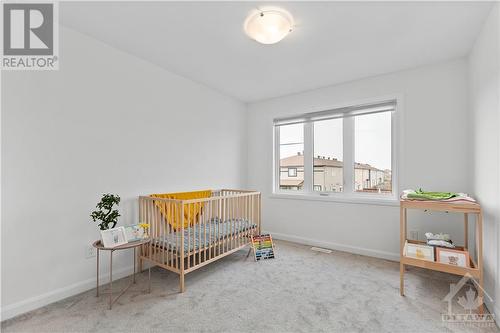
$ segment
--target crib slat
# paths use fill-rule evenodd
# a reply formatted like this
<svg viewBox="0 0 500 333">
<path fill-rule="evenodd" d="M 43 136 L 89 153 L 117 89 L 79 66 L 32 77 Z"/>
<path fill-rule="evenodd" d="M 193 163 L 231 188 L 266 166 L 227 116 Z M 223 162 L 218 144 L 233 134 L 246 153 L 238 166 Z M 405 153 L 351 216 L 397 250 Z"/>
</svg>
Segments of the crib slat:
<svg viewBox="0 0 500 333">
<path fill-rule="evenodd" d="M 230 236 L 230 230 L 231 222 L 230 224 L 231 214 L 231 205 L 232 201 L 231 198 L 228 198 L 227 200 L 226 213 L 226 220 L 227 220 L 225 232 L 226 233 L 225 242 L 225 248 L 223 251 L 223 253 L 227 252 L 229 250 Z"/>
<path fill-rule="evenodd" d="M 181 207 L 178 205 L 176 205 L 176 211 L 174 217 L 174 228 L 173 232 L 175 233 L 175 254 L 176 268 L 180 270 L 180 258 L 179 260 L 180 253 L 180 249 L 179 245 L 180 239 L 179 229 L 180 231 L 179 224 L 178 225 L 180 218 L 181 211 Z"/>
<path fill-rule="evenodd" d="M 196 205 L 198 204 L 194 203 L 196 204 L 192 204 L 193 210 L 192 219 L 193 217 L 193 224 L 191 228 L 191 232 L 192 250 L 191 248 L 192 256 L 192 263 L 189 265 L 196 265 L 195 256 L 196 258 L 196 239 L 195 235 L 196 217 Z"/>
<path fill-rule="evenodd" d="M 161 241 L 161 225 L 158 220 L 158 215 L 159 211 L 153 204 L 152 206 L 152 210 L 153 222 L 157 227 L 158 232 L 157 237 L 158 241 Z M 158 260 L 162 262 L 160 263 L 164 263 L 162 256 L 163 252 L 163 250 L 161 246 L 158 246 Z"/>
<path fill-rule="evenodd" d="M 238 246 L 241 246 L 243 242 L 242 238 L 245 227 L 245 209 L 246 205 L 245 202 L 245 198 L 241 198 L 241 217 L 239 225 L 239 229 Z"/>
<path fill-rule="evenodd" d="M 155 225 L 155 239 L 160 240 L 159 235 L 160 234 L 159 227 L 160 227 L 157 222 L 156 219 L 156 212 L 155 205 L 153 204 L 151 205 L 150 206 L 150 217 L 151 223 Z M 156 259 L 157 261 L 161 261 L 161 248 L 162 247 L 158 246 L 156 248 L 157 255 Z"/>
<path fill-rule="evenodd" d="M 187 215 L 188 227 L 187 231 L 188 237 L 187 242 L 188 240 L 187 253 L 187 269 L 191 268 L 190 267 L 190 258 L 191 246 L 190 242 L 191 238 L 190 234 L 191 234 L 190 226 L 191 212 L 191 207 L 188 203 L 185 208 L 187 209 Z M 184 220 L 183 223 L 184 225 Z"/>
<path fill-rule="evenodd" d="M 246 221 L 247 221 L 249 221 L 248 209 L 249 205 L 249 197 L 245 197 L 245 217 Z M 248 242 L 248 228 L 245 231 L 245 233 L 243 235 L 244 238 L 243 239 L 244 242 Z M 248 222 L 247 223 L 247 227 L 248 226 Z"/>
<path fill-rule="evenodd" d="M 199 203 L 199 211 L 200 211 L 199 215 L 198 228 L 197 242 L 198 260 L 198 264 L 202 263 L 201 262 L 202 245 L 201 240 L 201 230 L 203 219 L 202 221 L 203 215 L 203 204 L 201 203 Z"/>
<path fill-rule="evenodd" d="M 192 229 L 193 231 L 192 237 L 193 239 L 193 261 L 192 265 L 195 266 L 196 264 L 196 252 L 198 251 L 196 247 L 196 227 L 197 225 L 196 216 L 197 218 L 196 214 L 193 214 L 194 221 Z M 200 203 L 197 203 L 193 205 L 194 207 L 194 212 L 198 212 L 197 207 Z"/>
<path fill-rule="evenodd" d="M 230 204 L 228 208 L 229 214 L 228 212 L 229 217 L 228 234 L 228 245 L 226 249 L 226 251 L 228 251 L 232 249 L 232 242 L 233 234 L 232 236 L 233 226 L 233 218 L 235 199 L 230 199 Z"/>
<path fill-rule="evenodd" d="M 165 263 L 168 266 L 170 266 L 168 259 L 168 249 L 167 240 L 168 232 L 169 228 L 168 227 L 169 225 L 160 213 L 160 222 L 163 226 L 163 250 L 165 253 L 166 260 Z M 168 204 L 168 208 L 167 212 L 172 212 L 172 204 L 170 201 Z"/>
<path fill-rule="evenodd" d="M 237 227 L 237 231 L 236 246 L 239 247 L 240 247 L 241 243 L 241 237 L 242 227 L 241 223 L 243 218 L 244 218 L 243 214 L 243 210 L 244 202 L 243 198 L 239 198 L 239 212 L 237 215 L 239 219 L 238 218 Z"/>
<path fill-rule="evenodd" d="M 251 201 L 250 203 L 251 197 L 252 196 L 248 196 L 247 198 L 246 196 L 246 204 L 245 215 L 247 222 L 248 220 L 248 225 L 246 226 L 250 225 L 251 221 L 250 214 Z M 249 242 L 250 240 L 249 236 L 250 228 L 248 228 L 245 230 L 244 239 L 245 242 Z"/>
<path fill-rule="evenodd" d="M 233 227 L 234 220 L 233 222 L 234 215 L 234 211 L 236 200 L 235 198 L 234 198 L 230 200 L 231 202 L 231 204 L 229 206 L 229 225 L 228 230 L 229 228 L 228 241 L 228 246 L 227 251 L 231 250 L 233 247 L 232 240 L 233 242 L 233 233 L 234 225 Z"/>
<path fill-rule="evenodd" d="M 155 210 L 156 212 L 155 206 L 153 201 L 149 206 L 149 216 L 150 224 L 154 225 L 155 232 L 154 233 L 154 238 L 155 240 L 159 240 L 158 235 L 159 237 L 159 231 L 158 229 L 159 227 L 155 219 Z M 155 261 L 160 261 L 160 251 L 161 247 L 157 246 L 155 248 Z"/>
<path fill-rule="evenodd" d="M 252 201 L 251 208 L 251 219 L 253 222 L 253 223 L 257 222 L 255 221 L 254 212 L 254 196 L 251 196 L 251 203 Z M 253 235 L 253 229 L 251 234 Z"/>
<path fill-rule="evenodd" d="M 167 249 L 167 252 L 170 259 L 170 266 L 173 267 L 174 267 L 173 251 L 172 250 L 170 245 L 166 245 Z M 167 230 L 168 234 L 167 235 L 168 238 L 170 243 L 174 242 L 171 234 L 173 230 L 172 231 L 172 226 L 168 221 L 166 222 Z M 175 213 L 177 204 L 172 204 L 172 211 L 171 216 L 175 216 Z"/>
<path fill-rule="evenodd" d="M 236 224 L 235 226 L 236 221 L 234 220 L 235 216 L 235 210 L 237 207 L 238 199 L 236 198 L 235 197 L 232 201 L 231 209 L 232 213 L 231 212 L 231 217 L 230 230 L 231 228 L 230 235 L 230 249 L 236 248 L 235 247 L 235 242 L 234 244 L 236 233 L 235 235 L 235 230 Z"/>
<path fill-rule="evenodd" d="M 222 212 L 222 206 L 223 202 L 223 198 L 218 201 L 217 206 L 216 218 L 218 218 L 216 225 L 216 230 L 215 228 L 214 233 L 216 244 L 216 246 L 214 250 L 214 257 L 216 257 L 220 251 L 219 252 L 220 246 L 220 240 L 219 236 L 221 219 L 223 219 Z"/>
<path fill-rule="evenodd" d="M 213 202 L 210 202 L 208 206 L 207 216 L 208 222 L 208 253 L 206 253 L 206 254 L 209 260 L 211 257 L 211 248 L 212 244 L 211 240 L 211 236 L 212 222 L 211 224 L 212 218 L 212 210 Z M 204 232 L 207 233 L 207 230 Z"/>
<path fill-rule="evenodd" d="M 197 223 L 198 231 L 197 240 L 198 264 L 202 263 L 201 262 L 202 245 L 201 240 L 201 230 L 203 219 L 202 221 L 203 215 L 203 204 L 201 203 L 199 203 L 199 218 Z"/>
<path fill-rule="evenodd" d="M 174 268 L 173 251 L 170 249 L 172 248 L 168 245 L 166 245 L 167 247 L 168 254 L 170 258 L 170 266 Z M 171 244 L 173 240 L 171 233 L 172 233 L 172 228 L 171 224 L 167 222 L 166 224 L 168 229 L 168 234 L 167 236 L 170 241 Z M 172 212 L 171 216 L 175 216 L 176 204 L 172 204 Z"/>
<path fill-rule="evenodd" d="M 227 237 L 224 237 L 224 230 L 227 234 L 228 229 L 227 226 L 227 222 L 229 219 L 230 218 L 229 213 L 229 208 L 231 204 L 231 199 L 227 198 L 226 197 L 226 202 L 224 206 L 224 214 L 225 218 L 222 222 L 223 229 L 222 227 L 221 229 L 222 249 L 222 253 L 226 252 L 227 241 Z"/>
<path fill-rule="evenodd" d="M 239 205 L 238 204 L 239 209 L 239 213 L 237 214 L 238 218 L 237 227 L 237 237 L 235 241 L 236 246 L 239 247 L 240 245 L 240 239 L 242 228 L 241 221 L 242 223 L 243 217 L 243 206 L 244 202 L 243 198 L 240 198 L 238 199 Z"/>
<path fill-rule="evenodd" d="M 229 250 L 231 243 L 231 218 L 233 201 L 230 197 L 228 200 L 227 214 L 228 218 L 228 223 L 226 226 L 226 235 L 227 233 L 226 242 L 226 248 L 225 252 L 229 251 Z"/>
<path fill-rule="evenodd" d="M 241 209 L 242 213 L 241 214 L 242 218 L 240 221 L 238 231 L 239 229 L 238 236 L 238 246 L 239 248 L 242 244 L 242 236 L 244 228 L 244 224 L 243 224 L 245 217 L 244 215 L 245 211 L 245 198 L 241 198 L 241 205 L 242 205 Z"/>
<path fill-rule="evenodd" d="M 239 225 L 238 232 L 238 247 L 240 247 L 242 243 L 242 239 L 241 238 L 244 227 L 244 216 L 245 198 L 241 198 L 241 219 Z"/>
<path fill-rule="evenodd" d="M 203 212 L 204 214 L 203 207 L 203 206 L 200 202 L 199 206 L 200 204 L 200 220 L 198 223 L 198 264 L 202 263 L 201 262 L 201 253 L 202 249 L 201 236 L 201 229 L 203 221 Z"/>
<path fill-rule="evenodd" d="M 195 230 L 196 216 L 195 211 L 196 213 L 196 203 L 191 205 L 192 207 L 192 214 L 190 214 L 193 221 L 193 223 L 191 227 L 191 222 L 189 222 L 190 227 L 189 231 L 191 239 L 192 244 L 188 248 L 192 258 L 193 258 L 192 264 L 189 265 L 194 265 L 195 263 L 194 259 L 196 250 L 195 245 Z"/>
<path fill-rule="evenodd" d="M 258 232 L 260 235 L 261 231 L 261 195 L 259 194 L 258 193 L 257 198 L 258 216 Z"/>
<path fill-rule="evenodd" d="M 173 223 L 173 227 L 172 231 L 174 238 L 175 242 L 175 246 L 176 247 L 172 246 L 172 254 L 175 261 L 175 268 L 179 270 L 179 260 L 178 262 L 179 254 L 178 238 L 179 236 L 177 228 L 178 218 L 178 217 L 180 209 L 178 204 L 174 206 Z"/>
<path fill-rule="evenodd" d="M 220 246 L 219 232 L 220 222 L 223 217 L 221 211 L 221 207 L 223 200 L 224 199 L 220 199 L 216 204 L 218 206 L 214 207 L 216 209 L 215 214 L 216 219 L 217 217 L 216 223 L 214 226 L 214 248 L 213 257 L 217 256 L 218 250 Z"/>
<path fill-rule="evenodd" d="M 155 228 L 154 224 L 150 217 L 150 208 L 151 202 L 148 202 L 146 205 L 146 218 L 147 222 L 150 226 L 150 236 L 154 241 L 154 236 L 155 236 L 154 232 Z M 152 247 L 152 253 L 151 255 L 154 261 L 155 257 L 154 259 L 155 250 L 155 246 Z"/>
<path fill-rule="evenodd" d="M 203 257 L 203 262 L 204 260 L 205 262 L 207 253 L 206 252 L 206 243 L 207 245 L 206 238 L 206 222 L 209 203 L 207 203 L 205 207 L 204 213 L 203 216 L 204 225 L 203 226 L 203 241 L 204 246 Z"/>
<path fill-rule="evenodd" d="M 221 217 L 222 215 L 222 221 L 220 221 L 221 223 L 219 226 L 219 239 L 221 246 L 219 253 L 219 255 L 223 253 L 224 253 L 224 242 L 223 233 L 224 223 L 227 219 L 226 209 L 227 207 L 227 199 L 226 197 L 223 201 L 223 204 L 221 208 L 222 210 Z"/>
<path fill-rule="evenodd" d="M 166 260 L 165 264 L 170 267 L 169 258 L 169 253 L 168 246 L 166 241 L 168 238 L 167 239 L 169 229 L 169 225 L 164 219 L 162 215 L 160 213 L 160 223 L 164 226 L 163 239 L 163 250 L 165 253 Z M 168 208 L 167 212 L 172 212 L 172 204 L 170 201 L 168 204 Z"/>
<path fill-rule="evenodd" d="M 232 236 L 231 249 L 237 248 L 236 247 L 236 240 L 238 227 L 237 222 L 237 214 L 239 203 L 239 198 L 234 198 L 233 201 L 234 201 L 233 210 L 233 215 L 232 232 Z"/>
<path fill-rule="evenodd" d="M 185 239 L 184 238 L 184 206 L 185 206 L 183 202 L 181 202 L 181 208 L 180 221 L 182 222 L 180 227 L 181 229 L 181 248 L 180 269 L 180 289 L 182 293 L 184 290 L 184 273 L 185 275 L 184 262 L 185 254 L 184 243 Z"/>
<path fill-rule="evenodd" d="M 213 227 L 215 232 L 215 223 L 214 223 L 210 225 L 209 234 L 209 259 L 213 258 L 212 257 L 212 253 L 214 246 L 212 229 Z M 213 201 L 210 205 L 210 218 L 212 221 L 213 217 L 214 211 L 214 206 L 216 202 L 217 201 Z"/>
</svg>

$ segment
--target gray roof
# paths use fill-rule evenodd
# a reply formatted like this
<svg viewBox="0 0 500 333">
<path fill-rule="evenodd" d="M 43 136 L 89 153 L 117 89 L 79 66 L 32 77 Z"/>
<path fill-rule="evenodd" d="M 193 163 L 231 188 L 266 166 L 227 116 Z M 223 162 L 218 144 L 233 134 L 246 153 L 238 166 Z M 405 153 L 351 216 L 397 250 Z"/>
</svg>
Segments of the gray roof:
<svg viewBox="0 0 500 333">
<path fill-rule="evenodd" d="M 296 155 L 284 158 L 280 160 L 281 167 L 302 167 L 304 164 L 304 157 L 301 153 L 300 155 Z M 321 157 L 316 156 L 318 157 L 314 157 L 314 166 L 322 166 L 339 167 L 343 167 L 343 161 L 338 160 L 334 158 L 330 158 L 319 156 Z M 383 172 L 383 171 L 368 164 L 362 163 L 356 163 L 355 166 L 356 169 L 361 169 L 379 171 Z"/>
</svg>

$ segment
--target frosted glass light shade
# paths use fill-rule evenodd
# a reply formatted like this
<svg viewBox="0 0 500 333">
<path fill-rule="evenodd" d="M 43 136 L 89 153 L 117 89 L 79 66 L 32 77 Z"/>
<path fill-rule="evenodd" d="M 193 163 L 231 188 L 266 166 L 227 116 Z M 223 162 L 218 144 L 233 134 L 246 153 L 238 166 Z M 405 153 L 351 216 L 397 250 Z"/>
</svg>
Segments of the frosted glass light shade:
<svg viewBox="0 0 500 333">
<path fill-rule="evenodd" d="M 262 44 L 273 44 L 278 42 L 284 38 L 291 31 L 293 22 L 292 16 L 283 11 L 275 10 L 271 10 L 267 11 L 260 11 L 249 16 L 246 21 L 244 26 L 246 34 L 251 38 Z"/>
</svg>

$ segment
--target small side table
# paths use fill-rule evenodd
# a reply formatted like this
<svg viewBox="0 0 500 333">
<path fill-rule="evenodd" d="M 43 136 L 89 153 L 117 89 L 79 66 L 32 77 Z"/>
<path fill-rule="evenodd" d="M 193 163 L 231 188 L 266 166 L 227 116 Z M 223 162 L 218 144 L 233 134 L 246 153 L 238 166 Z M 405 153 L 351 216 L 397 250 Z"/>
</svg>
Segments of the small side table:
<svg viewBox="0 0 500 333">
<path fill-rule="evenodd" d="M 99 267 L 100 251 L 109 251 L 110 253 L 109 296 L 110 294 L 109 303 L 109 309 L 113 309 L 112 308 L 113 303 L 117 301 L 119 297 L 127 291 L 131 285 L 136 283 L 136 267 L 137 255 L 136 250 L 137 248 L 150 242 L 149 238 L 137 241 L 111 248 L 104 247 L 103 243 L 99 240 L 95 241 L 93 245 L 97 250 L 97 274 L 96 297 L 99 297 Z M 119 292 L 118 296 L 113 300 L 113 292 L 112 285 L 113 281 L 112 277 L 113 267 L 113 251 L 124 250 L 126 249 L 134 249 L 134 269 L 132 282 L 129 285 Z M 149 268 L 148 275 L 148 292 L 152 291 L 151 290 L 151 272 Z"/>
</svg>

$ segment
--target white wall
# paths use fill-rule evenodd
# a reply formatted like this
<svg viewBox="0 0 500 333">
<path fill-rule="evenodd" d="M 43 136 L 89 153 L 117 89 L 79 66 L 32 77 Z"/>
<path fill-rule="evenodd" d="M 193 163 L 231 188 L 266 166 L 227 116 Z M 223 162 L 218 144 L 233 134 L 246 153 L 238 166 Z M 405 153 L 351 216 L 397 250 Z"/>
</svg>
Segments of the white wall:
<svg viewBox="0 0 500 333">
<path fill-rule="evenodd" d="M 421 187 L 428 190 L 461 191 L 467 192 L 470 188 L 469 174 L 470 170 L 468 146 L 466 59 L 460 59 L 452 61 L 402 72 L 379 76 L 261 102 L 249 104 L 249 136 L 248 157 L 249 187 L 263 191 L 263 228 L 273 233 L 275 237 L 399 261 L 399 210 L 397 202 L 390 206 L 356 204 L 276 198 L 271 196 L 272 186 L 273 118 L 329 108 L 392 95 L 403 96 L 403 105 L 399 111 L 401 116 L 399 145 L 400 189 Z M 460 244 L 463 238 L 463 217 L 444 213 L 423 214 L 410 213 L 409 230 L 419 230 L 421 238 L 426 231 L 443 231 L 450 232 L 454 240 Z"/>
<path fill-rule="evenodd" d="M 499 253 L 500 230 L 499 226 L 500 220 L 500 137 L 499 133 L 500 123 L 500 71 L 499 67 L 500 57 L 500 7 L 498 3 L 492 10 L 484 25 L 482 30 L 476 41 L 469 58 L 470 112 L 472 128 L 472 164 L 473 191 L 481 202 L 484 214 L 484 272 L 486 292 L 495 300 L 497 318 L 500 318 L 500 308 L 497 303 L 500 298 L 500 258 Z M 492 309 L 492 304 L 487 304 L 490 309 Z"/>
<path fill-rule="evenodd" d="M 85 259 L 85 247 L 99 237 L 98 227 L 90 221 L 89 215 L 103 192 L 117 193 L 122 197 L 120 225 L 137 223 L 137 195 L 152 193 L 223 187 L 240 187 L 246 184 L 246 144 L 245 105 L 199 84 L 194 83 L 69 29 L 60 28 L 60 70 L 44 72 L 6 72 L 2 73 L 2 286 L 2 319 L 92 287 L 95 282 L 95 258 Z M 117 259 L 115 271 L 118 276 L 131 273 L 131 256 L 129 252 Z"/>
</svg>

